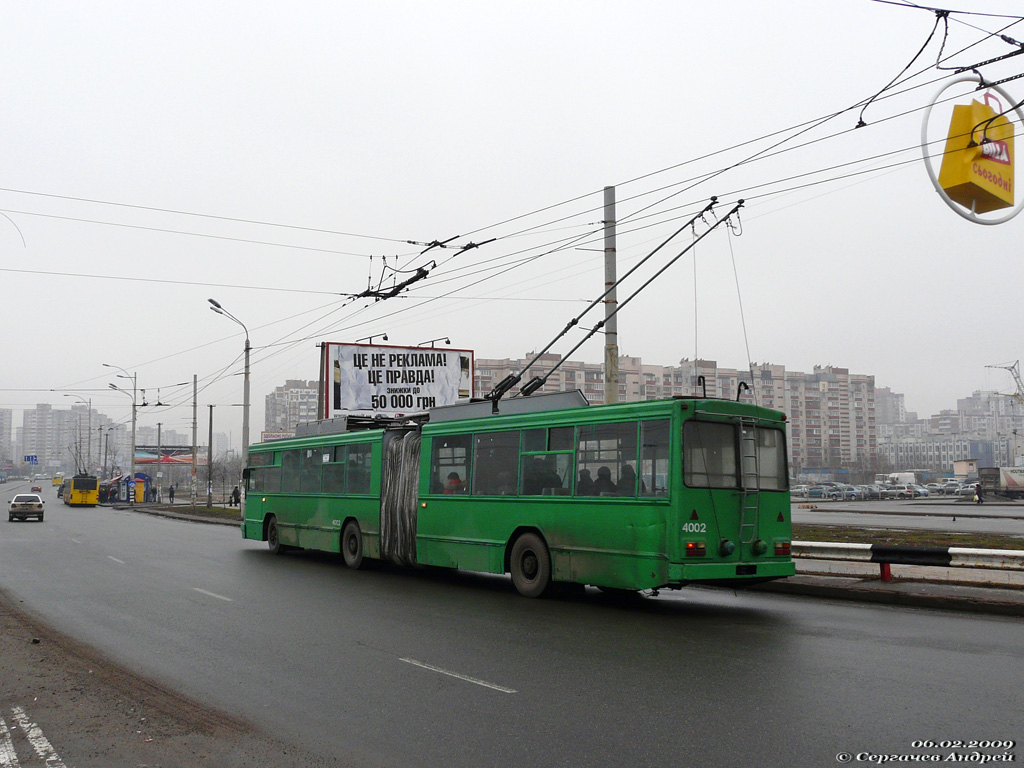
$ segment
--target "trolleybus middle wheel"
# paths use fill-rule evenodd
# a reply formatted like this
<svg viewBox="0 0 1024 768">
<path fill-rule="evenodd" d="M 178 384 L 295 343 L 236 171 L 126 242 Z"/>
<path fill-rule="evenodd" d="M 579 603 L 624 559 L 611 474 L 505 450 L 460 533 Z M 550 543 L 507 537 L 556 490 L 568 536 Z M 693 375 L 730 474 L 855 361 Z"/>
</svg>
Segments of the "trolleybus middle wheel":
<svg viewBox="0 0 1024 768">
<path fill-rule="evenodd" d="M 525 533 L 518 538 L 513 546 L 510 562 L 512 580 L 518 592 L 525 597 L 538 597 L 544 594 L 550 585 L 551 563 L 548 548 L 540 537 L 532 533 Z"/>
<path fill-rule="evenodd" d="M 277 555 L 285 553 L 285 548 L 280 544 L 278 524 L 275 517 L 272 516 L 268 522 L 267 536 L 268 546 L 271 553 Z"/>
<path fill-rule="evenodd" d="M 363 559 L 363 549 L 361 533 L 358 523 L 354 521 L 350 521 L 344 528 L 342 533 L 341 546 L 344 561 L 347 567 L 354 570 L 361 567 Z"/>
</svg>

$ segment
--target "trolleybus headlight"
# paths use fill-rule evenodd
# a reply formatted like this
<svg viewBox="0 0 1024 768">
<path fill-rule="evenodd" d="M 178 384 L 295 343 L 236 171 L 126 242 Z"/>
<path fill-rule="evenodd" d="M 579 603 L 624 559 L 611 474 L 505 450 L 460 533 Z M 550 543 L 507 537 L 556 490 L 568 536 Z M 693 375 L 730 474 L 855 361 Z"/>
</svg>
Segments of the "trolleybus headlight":
<svg viewBox="0 0 1024 768">
<path fill-rule="evenodd" d="M 761 555 L 765 554 L 768 550 L 768 544 L 764 541 L 759 539 L 754 542 L 752 549 L 755 555 Z"/>
<path fill-rule="evenodd" d="M 774 553 L 777 556 L 791 556 L 791 542 L 786 541 L 775 542 Z"/>
<path fill-rule="evenodd" d="M 735 550 L 735 544 L 730 540 L 726 539 L 722 539 L 718 547 L 720 556 L 727 557 L 733 554 Z"/>
<path fill-rule="evenodd" d="M 687 557 L 704 556 L 706 555 L 706 543 L 702 541 L 689 541 L 691 542 L 686 542 L 685 553 Z"/>
</svg>

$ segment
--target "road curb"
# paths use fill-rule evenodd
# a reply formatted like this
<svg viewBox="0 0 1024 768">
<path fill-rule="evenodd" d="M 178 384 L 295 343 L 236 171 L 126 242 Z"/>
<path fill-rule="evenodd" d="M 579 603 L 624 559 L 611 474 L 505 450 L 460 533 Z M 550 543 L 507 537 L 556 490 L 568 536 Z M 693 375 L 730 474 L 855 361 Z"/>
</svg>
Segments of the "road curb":
<svg viewBox="0 0 1024 768">
<path fill-rule="evenodd" d="M 831 599 L 846 600 L 901 606 L 983 613 L 1020 617 L 1024 617 L 1024 599 L 1010 599 L 1011 592 L 1005 600 L 988 594 L 971 593 L 972 587 L 963 587 L 938 583 L 917 583 L 894 582 L 888 585 L 875 581 L 864 581 L 856 579 L 830 579 L 797 576 L 753 586 L 753 590 Z"/>
<path fill-rule="evenodd" d="M 240 517 L 235 520 L 174 512 L 162 509 L 150 508 L 140 505 L 113 505 L 112 509 L 129 511 L 167 518 L 199 523 L 239 527 L 242 521 Z"/>
</svg>

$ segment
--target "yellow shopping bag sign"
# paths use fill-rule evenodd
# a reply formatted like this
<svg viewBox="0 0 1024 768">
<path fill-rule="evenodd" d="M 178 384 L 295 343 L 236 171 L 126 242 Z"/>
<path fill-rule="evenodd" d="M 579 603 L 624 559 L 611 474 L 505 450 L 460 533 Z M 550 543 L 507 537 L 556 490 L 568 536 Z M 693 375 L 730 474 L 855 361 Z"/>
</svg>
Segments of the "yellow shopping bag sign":
<svg viewBox="0 0 1024 768">
<path fill-rule="evenodd" d="M 989 93 L 984 104 L 974 100 L 968 105 L 954 106 L 938 180 L 940 186 L 951 200 L 978 214 L 1014 206 L 1013 125 L 1005 115 L 1001 115 L 987 102 L 993 98 Z"/>
</svg>

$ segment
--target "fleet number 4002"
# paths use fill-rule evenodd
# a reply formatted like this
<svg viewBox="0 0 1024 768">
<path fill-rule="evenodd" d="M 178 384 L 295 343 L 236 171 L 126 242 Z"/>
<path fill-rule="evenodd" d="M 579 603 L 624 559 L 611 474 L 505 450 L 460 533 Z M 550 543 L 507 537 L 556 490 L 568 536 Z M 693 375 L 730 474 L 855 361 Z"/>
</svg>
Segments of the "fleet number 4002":
<svg viewBox="0 0 1024 768">
<path fill-rule="evenodd" d="M 682 532 L 687 533 L 706 533 L 706 523 L 691 522 L 683 525 L 682 528 Z"/>
</svg>

